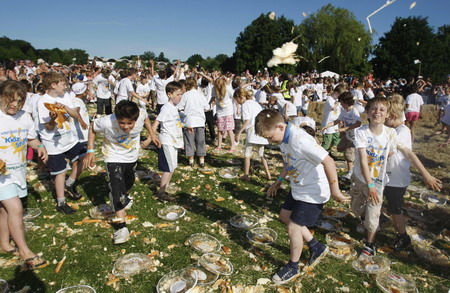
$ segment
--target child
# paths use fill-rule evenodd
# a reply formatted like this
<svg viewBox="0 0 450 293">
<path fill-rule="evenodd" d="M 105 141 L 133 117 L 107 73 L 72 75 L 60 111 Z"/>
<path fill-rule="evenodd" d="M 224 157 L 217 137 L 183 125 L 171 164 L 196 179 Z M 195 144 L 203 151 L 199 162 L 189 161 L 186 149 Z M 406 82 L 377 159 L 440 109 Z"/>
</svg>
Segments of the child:
<svg viewBox="0 0 450 293">
<path fill-rule="evenodd" d="M 109 68 L 105 68 L 101 70 L 101 74 L 99 74 L 93 79 L 93 83 L 96 87 L 97 107 L 97 115 L 103 115 L 103 113 L 109 116 L 112 112 L 111 99 L 110 82 L 109 78 L 111 74 L 111 70 Z"/>
<path fill-rule="evenodd" d="M 364 221 L 364 225 L 367 231 L 367 239 L 361 255 L 372 256 L 376 254 L 376 249 L 374 245 L 375 237 L 379 224 L 379 220 L 383 198 L 382 197 L 384 188 L 388 181 L 386 173 L 387 158 L 390 152 L 395 152 L 398 150 L 419 169 L 426 182 L 434 189 L 440 190 L 440 182 L 429 174 L 421 164 L 416 155 L 409 149 L 402 144 L 395 130 L 384 125 L 388 114 L 389 104 L 386 98 L 380 97 L 375 97 L 367 102 L 365 110 L 367 112 L 369 123 L 359 128 L 355 132 L 355 136 L 354 143 L 357 150 L 355 160 L 354 173 L 352 177 L 353 182 L 350 193 L 352 199 L 351 208 L 356 217 Z M 390 208 L 394 206 L 392 199 L 398 200 L 402 196 L 401 191 L 389 189 L 387 192 L 390 194 L 391 203 Z M 401 173 L 405 173 L 404 168 L 400 167 Z"/>
<path fill-rule="evenodd" d="M 354 134 L 354 129 L 358 128 L 361 124 L 361 119 L 358 110 L 354 106 L 355 101 L 351 92 L 345 92 L 338 96 L 338 101 L 339 101 L 343 109 L 337 119 L 328 123 L 322 128 L 322 132 L 328 128 L 343 122 L 344 126 L 338 129 L 339 132 L 345 132 L 345 134 L 341 135 L 339 144 L 337 146 L 337 150 L 340 152 L 344 152 L 344 155 L 347 162 L 348 169 L 348 173 L 343 177 L 350 179 L 353 171 L 353 167 L 355 158 L 355 148 L 353 144 Z"/>
<path fill-rule="evenodd" d="M 222 140 L 227 133 L 229 136 L 231 141 L 231 145 L 230 152 L 234 152 L 236 148 L 235 136 L 233 131 L 235 126 L 233 115 L 233 91 L 225 77 L 222 77 L 215 80 L 214 85 L 213 92 L 212 96 L 215 97 L 217 109 L 216 116 L 217 114 L 217 123 L 219 132 L 218 139 L 218 144 L 217 149 L 221 151 L 222 145 Z"/>
<path fill-rule="evenodd" d="M 121 79 L 119 83 L 118 84 L 117 89 L 116 104 L 123 100 L 130 100 L 133 98 L 135 98 L 139 100 L 142 99 L 141 96 L 136 93 L 133 87 L 132 81 L 130 81 L 136 79 L 136 69 L 132 68 L 130 68 L 125 71 L 125 78 Z"/>
<path fill-rule="evenodd" d="M 146 148 L 153 139 L 158 146 L 159 142 L 154 137 L 154 133 L 149 120 L 145 111 L 137 106 L 134 102 L 125 100 L 117 103 L 113 114 L 94 120 L 89 129 L 88 147 L 85 162 L 86 166 L 92 166 L 94 161 L 95 137 L 97 133 L 102 133 L 104 137 L 102 148 L 107 173 L 109 180 L 110 193 L 109 194 L 111 205 L 115 212 L 116 218 L 113 224 L 115 231 L 113 235 L 113 244 L 120 244 L 129 241 L 129 232 L 125 222 L 126 209 L 130 209 L 133 202 L 128 193 L 133 186 L 135 178 L 135 168 L 139 153 L 140 147 Z M 149 133 L 147 140 L 140 143 L 140 134 L 144 126 Z"/>
<path fill-rule="evenodd" d="M 445 107 L 444 112 L 444 113 L 441 119 L 441 121 L 446 129 L 447 133 L 447 138 L 445 144 L 450 144 L 450 104 L 449 104 Z"/>
<path fill-rule="evenodd" d="M 364 112 L 364 106 L 367 102 L 364 99 L 363 93 L 364 85 L 362 82 L 358 82 L 352 93 L 355 98 L 355 103 L 354 107 L 357 109 L 360 114 Z"/>
<path fill-rule="evenodd" d="M 178 110 L 176 106 L 181 101 L 182 87 L 179 82 L 169 82 L 166 87 L 166 93 L 170 101 L 164 104 L 153 125 L 153 132 L 156 133 L 158 127 L 161 123 L 161 128 L 159 138 L 161 145 L 158 154 L 158 169 L 164 173 L 161 178 L 160 189 L 156 196 L 163 200 L 172 201 L 175 199 L 165 191 L 169 184 L 174 171 L 177 166 L 178 149 L 183 148 L 183 127 Z M 193 132 L 193 128 L 188 128 L 189 131 Z"/>
<path fill-rule="evenodd" d="M 311 99 L 312 98 L 310 98 L 312 94 L 312 90 L 308 89 L 304 89 L 302 95 L 302 101 L 300 110 L 303 115 L 303 116 L 307 116 L 308 112 L 309 103 Z"/>
<path fill-rule="evenodd" d="M 48 158 L 46 150 L 37 137 L 35 129 L 35 125 L 30 115 L 21 110 L 24 104 L 26 96 L 26 89 L 21 83 L 11 80 L 0 83 L 0 158 L 1 167 L 0 170 L 0 245 L 2 250 L 7 253 L 16 255 L 18 254 L 28 268 L 33 269 L 39 268 L 45 266 L 46 262 L 42 258 L 31 251 L 28 246 L 25 239 L 25 231 L 23 221 L 23 210 L 20 198 L 27 196 L 26 169 L 27 165 L 26 156 L 27 144 L 37 151 L 39 158 L 45 162 Z M 11 246 L 10 241 L 11 236 L 17 247 Z"/>
<path fill-rule="evenodd" d="M 283 118 L 284 117 L 285 121 L 291 120 L 296 117 L 297 117 L 297 110 L 295 106 L 291 102 L 277 96 L 271 96 L 269 99 L 269 104 L 271 105 L 275 105 L 276 103 L 278 111 L 282 114 Z"/>
<path fill-rule="evenodd" d="M 60 212 L 67 214 L 71 214 L 76 212 L 65 201 L 65 191 L 71 194 L 73 200 L 79 200 L 82 196 L 76 191 L 75 181 L 82 172 L 84 167 L 81 158 L 85 154 L 86 150 L 78 141 L 78 139 L 74 134 L 68 121 L 69 116 L 76 120 L 80 118 L 79 112 L 75 110 L 69 94 L 65 94 L 67 83 L 65 76 L 59 73 L 51 72 L 44 77 L 43 86 L 47 93 L 38 100 L 39 132 L 43 144 L 46 148 L 49 155 L 48 166 L 50 173 L 54 178 L 57 203 L 56 209 Z M 65 177 L 67 169 L 66 158 L 72 162 L 72 172 L 67 181 Z M 50 104 L 53 108 L 51 112 L 45 105 Z"/>
<path fill-rule="evenodd" d="M 409 124 L 409 127 L 411 131 L 412 143 L 414 142 L 415 132 L 415 127 L 416 121 L 418 121 L 420 117 L 422 106 L 424 104 L 422 96 L 418 94 L 418 86 L 419 85 L 415 84 L 412 87 L 412 93 L 406 97 L 406 101 L 405 103 L 406 105 L 405 110 L 406 120 Z"/>
<path fill-rule="evenodd" d="M 280 212 L 280 220 L 286 224 L 290 241 L 290 262 L 271 278 L 277 284 L 287 283 L 299 275 L 298 263 L 301 255 L 304 241 L 306 241 L 310 251 L 310 258 L 307 266 L 311 268 L 318 264 L 328 251 L 328 247 L 318 242 L 312 235 L 308 228 L 315 225 L 325 203 L 329 200 L 330 194 L 339 201 L 344 201 L 348 200 L 339 190 L 337 175 L 334 162 L 325 150 L 317 144 L 314 138 L 298 127 L 290 123 L 286 124 L 281 114 L 272 109 L 267 109 L 260 112 L 255 119 L 255 128 L 256 134 L 280 145 L 280 147 L 285 165 L 280 175 L 266 193 L 270 196 L 274 196 L 285 177 L 289 175 L 291 190 Z"/>
<path fill-rule="evenodd" d="M 244 181 L 249 181 L 250 161 L 254 146 L 258 148 L 258 153 L 265 171 L 267 179 L 271 180 L 271 177 L 267 161 L 264 156 L 264 145 L 268 144 L 267 140 L 255 134 L 254 126 L 255 122 L 255 117 L 263 110 L 260 104 L 254 100 L 252 92 L 243 88 L 239 88 L 234 92 L 234 97 L 237 103 L 242 106 L 242 114 L 243 124 L 236 136 L 236 141 L 238 141 L 241 134 L 245 129 L 246 133 L 246 140 L 244 156 L 244 174 L 240 179 Z"/>
<path fill-rule="evenodd" d="M 322 127 L 324 127 L 329 123 L 333 121 L 337 120 L 340 115 L 341 111 L 341 106 L 336 98 L 346 90 L 341 86 L 337 86 L 332 92 L 326 99 L 324 106 L 322 122 Z M 335 126 L 327 128 L 324 132 L 323 136 L 322 147 L 326 150 L 330 152 L 332 148 L 337 146 L 340 141 L 340 136 L 338 130 L 339 126 L 335 124 Z M 332 86 L 328 85 L 327 88 L 327 93 L 332 90 Z"/>
<path fill-rule="evenodd" d="M 178 105 L 178 108 L 183 110 L 184 115 L 183 120 L 186 126 L 193 128 L 193 134 L 189 131 L 184 131 L 184 145 L 186 156 L 188 157 L 190 166 L 194 167 L 194 153 L 196 152 L 199 159 L 199 163 L 202 168 L 205 166 L 204 158 L 206 154 L 205 129 L 205 111 L 209 109 L 209 106 L 205 97 L 202 92 L 197 89 L 197 81 L 193 78 L 188 78 L 186 81 L 186 92 L 181 96 L 181 101 Z"/>
<path fill-rule="evenodd" d="M 445 116 L 444 117 L 446 107 L 450 104 L 450 87 L 447 87 L 443 93 L 439 97 L 437 101 L 437 105 L 436 105 L 438 112 L 438 121 L 442 122 L 442 128 L 441 130 L 436 132 L 436 134 L 440 134 L 446 131 L 446 124 L 442 120 Z M 441 90 L 442 92 L 442 87 Z M 448 122 L 447 125 L 449 124 Z"/>
<path fill-rule="evenodd" d="M 150 94 L 150 86 L 148 82 L 148 78 L 147 75 L 141 75 L 140 78 L 140 82 L 138 82 L 136 90 L 137 94 L 142 98 L 138 99 L 137 103 L 140 108 L 146 110 L 147 108 L 150 104 L 148 100 L 148 98 Z"/>
<path fill-rule="evenodd" d="M 88 129 L 89 120 L 89 116 L 84 100 L 88 94 L 87 90 L 87 86 L 83 83 L 75 83 L 72 87 L 72 104 L 74 105 L 74 109 L 79 112 L 79 116 L 77 120 L 72 119 L 73 125 L 71 125 L 71 128 L 74 132 L 82 146 L 85 148 L 87 147 L 88 135 L 89 130 Z"/>
</svg>

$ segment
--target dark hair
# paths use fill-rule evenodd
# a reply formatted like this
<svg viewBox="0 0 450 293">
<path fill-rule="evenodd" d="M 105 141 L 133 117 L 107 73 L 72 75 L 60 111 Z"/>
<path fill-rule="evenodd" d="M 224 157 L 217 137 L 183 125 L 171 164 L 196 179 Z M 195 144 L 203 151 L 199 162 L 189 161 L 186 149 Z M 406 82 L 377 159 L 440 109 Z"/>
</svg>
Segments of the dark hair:
<svg viewBox="0 0 450 293">
<path fill-rule="evenodd" d="M 115 107 L 115 112 L 114 110 L 117 119 L 128 119 L 134 121 L 138 119 L 140 111 L 138 106 L 135 102 L 126 100 L 121 100 Z"/>
<path fill-rule="evenodd" d="M 352 93 L 348 91 L 346 91 L 339 95 L 338 100 L 339 102 L 344 103 L 350 106 L 354 105 L 355 102 L 354 97 Z"/>
<path fill-rule="evenodd" d="M 132 76 L 132 75 L 136 73 L 136 69 L 134 68 L 129 68 L 127 72 L 126 77 Z"/>
<path fill-rule="evenodd" d="M 174 82 L 170 82 L 166 85 L 165 92 L 166 90 L 166 94 L 173 93 L 177 90 L 181 90 L 182 89 L 182 85 L 178 82 L 172 81 Z"/>
<path fill-rule="evenodd" d="M 316 135 L 315 131 L 312 127 L 305 125 L 301 127 L 306 132 L 313 137 L 317 136 Z"/>
<path fill-rule="evenodd" d="M 20 80 L 20 82 L 26 87 L 27 91 L 27 92 L 31 92 L 32 90 L 32 86 L 28 80 L 24 79 Z"/>
</svg>

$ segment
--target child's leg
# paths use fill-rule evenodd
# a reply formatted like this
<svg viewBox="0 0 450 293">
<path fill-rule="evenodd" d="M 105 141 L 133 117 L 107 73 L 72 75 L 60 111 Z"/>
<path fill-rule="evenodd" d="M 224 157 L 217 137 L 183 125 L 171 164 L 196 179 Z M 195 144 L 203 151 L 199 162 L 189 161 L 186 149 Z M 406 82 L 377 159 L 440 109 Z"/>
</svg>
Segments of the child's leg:
<svg viewBox="0 0 450 293">
<path fill-rule="evenodd" d="M 171 180 L 173 173 L 169 172 L 163 172 L 162 177 L 161 175 L 160 192 L 165 192 L 166 187 L 168 186 Z"/>
<path fill-rule="evenodd" d="M 415 133 L 415 127 L 416 121 L 410 121 L 411 138 L 411 142 L 414 143 Z"/>
<path fill-rule="evenodd" d="M 230 131 L 227 131 L 229 135 L 231 142 L 231 146 L 230 151 L 234 151 L 236 148 L 235 134 L 234 134 L 233 130 L 228 130 Z"/>
<path fill-rule="evenodd" d="M 367 196 L 368 190 L 366 184 L 361 181 L 354 176 L 352 178 L 353 183 L 349 192 L 349 194 L 351 197 L 351 210 L 355 216 L 355 217 L 360 219 L 365 213 L 366 209 L 367 200 Z"/>
<path fill-rule="evenodd" d="M 289 210 L 282 208 L 280 212 L 279 217 L 280 221 L 286 225 L 290 222 L 290 217 L 292 213 L 292 210 Z"/>
<path fill-rule="evenodd" d="M 367 200 L 367 204 L 365 216 L 365 220 L 364 224 L 366 229 L 367 229 L 367 240 L 370 245 L 374 242 L 376 233 L 378 229 L 379 225 L 379 219 L 380 219 L 382 203 L 383 199 L 382 195 L 378 194 L 379 201 L 377 204 L 370 200 Z"/>
<path fill-rule="evenodd" d="M 8 252 L 13 250 L 14 248 L 10 243 L 10 235 L 8 223 L 8 214 L 3 206 L 3 205 L 0 204 L 0 246 L 3 251 Z"/>
<path fill-rule="evenodd" d="M 164 193 L 171 180 L 174 171 L 177 166 L 177 157 L 178 153 L 176 148 L 172 146 L 168 145 L 163 145 L 160 149 L 158 153 L 158 167 L 160 171 L 164 171 L 161 178 L 160 189 L 159 194 Z"/>
<path fill-rule="evenodd" d="M 272 179 L 271 178 L 270 171 L 268 166 L 268 162 L 264 155 L 264 146 L 262 145 L 260 146 L 259 147 L 258 154 L 261 159 L 262 164 L 264 168 L 265 173 L 268 180 Z"/>
<path fill-rule="evenodd" d="M 302 253 L 302 251 L 304 240 L 308 242 L 312 239 L 312 235 L 306 227 L 298 225 L 292 221 L 288 221 L 287 229 L 290 241 L 290 261 L 293 262 L 298 262 Z M 304 236 L 308 236 L 306 237 L 310 239 L 304 239 Z"/>
<path fill-rule="evenodd" d="M 124 174 L 125 186 L 125 190 L 128 195 L 129 190 L 130 191 L 134 184 L 135 180 L 135 172 L 136 162 L 132 163 L 124 163 L 123 170 Z"/>
<path fill-rule="evenodd" d="M 224 135 L 224 132 L 223 131 L 219 131 L 218 136 L 218 144 L 217 149 L 221 149 L 222 147 L 222 139 Z"/>
<path fill-rule="evenodd" d="M 195 139 L 196 153 L 199 158 L 199 162 L 202 166 L 204 163 L 204 158 L 206 155 L 206 146 L 205 131 L 205 127 L 198 127 L 194 129 L 195 133 Z"/>
<path fill-rule="evenodd" d="M 185 129 L 183 132 L 184 140 L 185 155 L 187 156 L 189 160 L 189 164 L 192 165 L 194 164 L 195 143 L 195 132 L 193 133 L 191 133 Z"/>
<path fill-rule="evenodd" d="M 62 172 L 64 173 L 57 174 L 54 178 L 55 186 L 55 191 L 58 202 L 58 204 L 64 202 L 65 194 L 65 181 L 66 171 Z"/>
</svg>

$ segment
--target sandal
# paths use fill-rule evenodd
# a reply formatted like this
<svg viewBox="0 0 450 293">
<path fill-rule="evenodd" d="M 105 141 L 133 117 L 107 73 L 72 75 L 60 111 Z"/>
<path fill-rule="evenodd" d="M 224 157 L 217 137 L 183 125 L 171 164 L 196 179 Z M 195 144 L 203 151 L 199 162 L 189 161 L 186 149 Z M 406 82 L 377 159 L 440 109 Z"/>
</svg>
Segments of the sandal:
<svg viewBox="0 0 450 293">
<path fill-rule="evenodd" d="M 19 254 L 19 249 L 16 247 L 13 248 L 13 249 L 6 251 L 5 252 L 9 254 L 11 254 L 15 256 L 18 256 Z"/>
<path fill-rule="evenodd" d="M 43 260 L 40 256 L 36 255 L 35 256 L 24 260 L 25 264 L 26 267 L 31 270 L 36 269 L 42 268 L 48 265 L 47 261 Z"/>
</svg>

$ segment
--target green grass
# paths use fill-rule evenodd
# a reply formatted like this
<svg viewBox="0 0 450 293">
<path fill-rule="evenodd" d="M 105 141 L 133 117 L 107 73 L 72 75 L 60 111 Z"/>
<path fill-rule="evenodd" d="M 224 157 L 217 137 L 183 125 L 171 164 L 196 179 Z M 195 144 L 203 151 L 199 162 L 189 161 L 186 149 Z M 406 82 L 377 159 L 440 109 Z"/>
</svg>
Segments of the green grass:
<svg viewBox="0 0 450 293">
<path fill-rule="evenodd" d="M 79 179 L 79 189 L 84 196 L 75 215 L 64 215 L 56 212 L 51 192 L 41 192 L 31 191 L 28 197 L 28 207 L 40 207 L 43 214 L 33 221 L 35 228 L 27 232 L 27 241 L 34 252 L 41 253 L 50 262 L 49 266 L 38 270 L 21 272 L 17 266 L 0 267 L 0 278 L 7 279 L 14 292 L 26 285 L 32 287 L 31 292 L 55 292 L 61 288 L 77 284 L 86 284 L 96 288 L 97 292 L 154 292 L 158 280 L 166 273 L 196 263 L 197 254 L 185 242 L 191 234 L 203 232 L 212 235 L 231 250 L 230 254 L 223 253 L 234 264 L 235 272 L 229 277 L 220 277 L 233 285 L 255 286 L 259 278 L 270 278 L 288 259 L 289 248 L 288 237 L 283 224 L 276 219 L 287 190 L 281 190 L 275 199 L 267 198 L 263 190 L 271 183 L 264 178 L 261 165 L 257 163 L 253 164 L 253 176 L 249 184 L 236 179 L 223 179 L 216 175 L 201 175 L 196 167 L 191 171 L 181 167 L 187 162 L 181 155 L 179 165 L 172 180 L 181 190 L 177 195 L 177 203 L 188 209 L 185 217 L 175 222 L 174 226 L 163 228 L 151 227 L 145 228 L 142 224 L 147 221 L 155 225 L 164 222 L 156 216 L 159 209 L 170 204 L 161 202 L 154 197 L 155 187 L 145 181 L 137 181 L 131 192 L 136 201 L 129 213 L 139 218 L 128 225 L 129 229 L 141 233 L 126 243 L 118 246 L 113 245 L 111 237 L 113 230 L 109 225 L 95 223 L 73 224 L 89 216 L 89 208 L 108 200 L 108 189 L 105 174 L 95 174 L 85 171 Z M 304 292 L 335 292 L 339 288 L 348 287 L 350 292 L 379 292 L 374 279 L 353 269 L 350 261 L 345 262 L 328 256 L 313 272 L 282 288 L 292 291 L 301 284 Z M 411 252 L 406 255 L 386 254 L 393 263 L 390 269 L 414 276 L 420 292 L 447 292 L 450 284 L 448 268 L 431 265 Z M 107 285 L 115 260 L 125 253 L 149 253 L 154 250 L 160 252 L 155 258 L 162 263 L 155 272 L 145 272 L 117 282 L 118 288 Z M 254 246 L 249 243 L 243 230 L 230 227 L 227 222 L 232 216 L 243 213 L 252 214 L 259 218 L 266 217 L 269 221 L 265 224 L 279 233 L 276 243 L 270 246 Z M 138 170 L 157 170 L 157 153 L 153 150 L 144 150 L 144 156 L 139 161 Z M 206 164 L 216 169 L 230 165 L 226 162 L 232 155 L 216 156 L 209 153 Z M 380 246 L 392 244 L 394 237 L 393 231 L 391 227 L 380 233 L 378 239 Z M 363 237 L 355 232 L 355 220 L 348 216 L 343 219 L 344 226 L 350 228 L 349 234 L 358 241 Z M 59 274 L 54 272 L 55 264 L 66 255 L 66 260 Z M 324 243 L 326 232 L 315 228 L 315 237 Z M 277 292 L 278 288 L 272 283 L 262 286 L 266 292 Z M 281 160 L 276 150 L 269 150 L 269 159 Z M 310 252 L 305 251 L 301 260 L 306 260 Z M 332 199 L 326 206 L 338 206 Z M 441 227 L 430 227 L 437 234 Z M 213 187 L 209 191 L 204 188 L 206 183 Z M 224 201 L 216 202 L 217 197 L 224 197 Z M 442 247 L 448 250 L 448 244 L 440 243 Z M 154 243 L 147 244 L 151 238 L 157 239 Z M 5 259 L 12 257 L 2 254 Z M 174 244 L 173 248 L 167 247 Z"/>
</svg>

